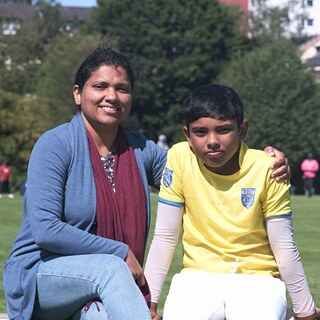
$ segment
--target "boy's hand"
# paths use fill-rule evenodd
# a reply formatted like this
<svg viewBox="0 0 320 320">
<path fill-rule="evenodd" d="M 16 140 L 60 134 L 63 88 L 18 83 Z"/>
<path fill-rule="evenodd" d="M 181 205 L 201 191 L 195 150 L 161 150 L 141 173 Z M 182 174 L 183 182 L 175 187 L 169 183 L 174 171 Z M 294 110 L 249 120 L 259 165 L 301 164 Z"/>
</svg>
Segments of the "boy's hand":
<svg viewBox="0 0 320 320">
<path fill-rule="evenodd" d="M 314 314 L 310 316 L 304 317 L 299 317 L 295 316 L 294 319 L 301 320 L 316 320 L 320 319 L 320 309 L 318 308 L 316 308 L 316 310 Z"/>
<path fill-rule="evenodd" d="M 152 313 L 150 310 L 151 315 L 151 319 L 154 320 L 161 320 L 164 318 L 156 313 Z"/>
<path fill-rule="evenodd" d="M 291 169 L 288 163 L 288 159 L 286 158 L 284 153 L 270 146 L 269 146 L 264 149 L 264 150 L 269 156 L 274 157 L 277 159 L 272 163 L 271 167 L 272 171 L 272 177 L 277 179 L 275 180 L 277 181 L 282 181 L 282 180 L 287 183 L 290 180 L 291 176 Z"/>
<path fill-rule="evenodd" d="M 158 315 L 157 312 L 157 303 L 151 302 L 150 311 L 151 316 L 152 320 L 162 320 L 162 316 Z"/>
</svg>

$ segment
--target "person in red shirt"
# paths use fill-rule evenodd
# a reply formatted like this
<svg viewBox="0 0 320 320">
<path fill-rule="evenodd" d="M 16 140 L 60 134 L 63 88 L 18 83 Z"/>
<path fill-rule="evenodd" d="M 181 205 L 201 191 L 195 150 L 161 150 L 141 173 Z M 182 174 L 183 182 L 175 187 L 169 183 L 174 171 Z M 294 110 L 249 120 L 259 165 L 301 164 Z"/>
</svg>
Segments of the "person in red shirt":
<svg viewBox="0 0 320 320">
<path fill-rule="evenodd" d="M 8 161 L 4 161 L 4 162 L 0 167 L 0 198 L 2 197 L 2 193 L 4 192 L 8 193 L 8 197 L 11 198 L 15 197 L 14 196 L 12 190 L 12 173 L 10 165 Z"/>
<path fill-rule="evenodd" d="M 318 170 L 319 172 L 319 164 L 317 160 L 313 158 L 313 154 L 309 153 L 307 158 L 302 161 L 301 165 L 301 169 L 303 173 L 302 177 L 304 181 L 304 185 L 305 195 L 310 197 L 316 194 L 315 193 L 314 183 L 316 176 Z"/>
</svg>

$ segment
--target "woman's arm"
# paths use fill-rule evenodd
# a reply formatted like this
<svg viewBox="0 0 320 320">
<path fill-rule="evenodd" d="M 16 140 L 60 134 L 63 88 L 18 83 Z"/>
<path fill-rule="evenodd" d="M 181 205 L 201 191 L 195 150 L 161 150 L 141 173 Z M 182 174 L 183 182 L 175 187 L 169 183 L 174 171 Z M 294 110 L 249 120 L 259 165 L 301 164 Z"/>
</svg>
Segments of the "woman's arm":
<svg viewBox="0 0 320 320">
<path fill-rule="evenodd" d="M 69 136 L 61 134 L 57 135 L 55 131 L 44 135 L 39 139 L 34 148 L 30 159 L 28 171 L 28 186 L 25 198 L 25 210 L 32 235 L 35 243 L 45 250 L 55 254 L 72 255 L 98 253 L 107 253 L 117 255 L 124 260 L 128 253 L 128 246 L 120 242 L 100 237 L 89 233 L 89 228 L 94 219 L 96 206 L 95 207 L 94 183 L 89 155 L 83 152 L 80 145 L 75 146 L 76 151 L 69 145 L 73 143 L 68 140 Z M 83 157 L 83 161 L 78 160 Z"/>
</svg>

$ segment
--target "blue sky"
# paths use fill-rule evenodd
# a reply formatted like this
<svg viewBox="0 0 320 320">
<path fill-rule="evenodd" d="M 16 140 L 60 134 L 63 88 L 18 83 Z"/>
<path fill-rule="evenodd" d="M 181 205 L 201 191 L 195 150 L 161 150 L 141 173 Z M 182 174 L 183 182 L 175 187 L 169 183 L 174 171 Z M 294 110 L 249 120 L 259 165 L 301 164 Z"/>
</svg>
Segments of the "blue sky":
<svg viewBox="0 0 320 320">
<path fill-rule="evenodd" d="M 58 0 L 56 1 L 62 4 L 61 5 L 66 6 L 70 6 L 87 7 L 91 7 L 96 6 L 96 0 Z"/>
</svg>

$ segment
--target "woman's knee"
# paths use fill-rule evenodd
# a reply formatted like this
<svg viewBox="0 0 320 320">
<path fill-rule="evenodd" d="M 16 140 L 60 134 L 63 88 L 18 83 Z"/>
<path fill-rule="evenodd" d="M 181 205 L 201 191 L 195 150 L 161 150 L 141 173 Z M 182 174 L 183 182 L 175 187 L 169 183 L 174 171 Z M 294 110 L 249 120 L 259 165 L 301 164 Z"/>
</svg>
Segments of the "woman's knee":
<svg viewBox="0 0 320 320">
<path fill-rule="evenodd" d="M 102 255 L 95 261 L 91 261 L 91 265 L 90 267 L 93 273 L 95 273 L 94 277 L 102 284 L 104 283 L 117 282 L 119 286 L 123 283 L 124 285 L 128 283 L 128 281 L 134 281 L 131 273 L 125 261 L 120 258 L 116 256 L 110 255 Z"/>
<path fill-rule="evenodd" d="M 101 270 L 106 271 L 110 273 L 112 273 L 116 276 L 118 274 L 123 272 L 126 273 L 130 273 L 130 271 L 125 261 L 122 259 L 116 256 L 112 255 L 102 255 L 94 265 L 97 267 L 97 264 L 99 264 L 99 268 L 101 268 Z"/>
<path fill-rule="evenodd" d="M 105 309 L 104 305 L 100 301 L 96 300 L 93 300 L 89 302 L 80 310 L 72 317 L 72 320 L 108 320 L 108 316 Z"/>
</svg>

